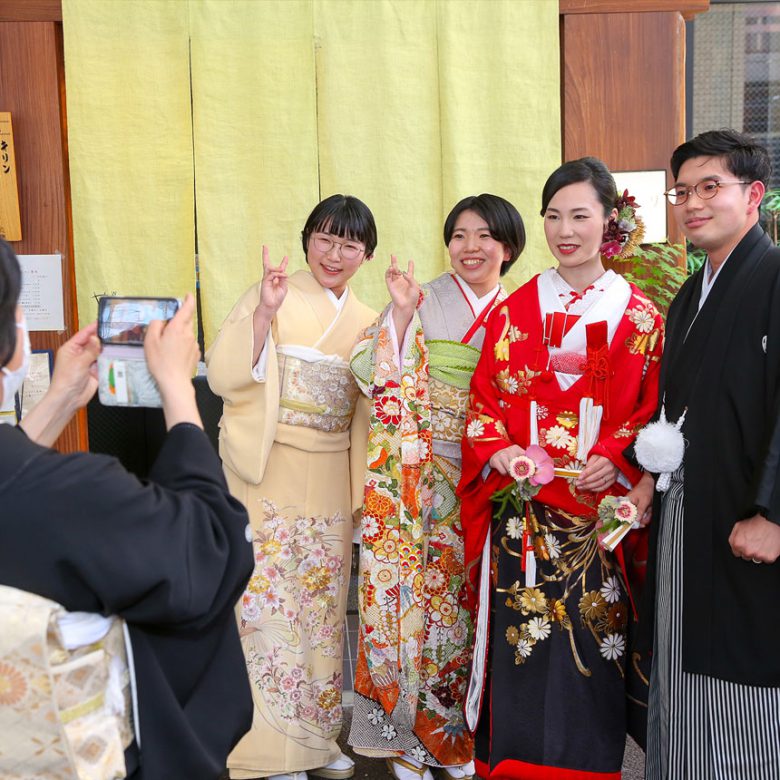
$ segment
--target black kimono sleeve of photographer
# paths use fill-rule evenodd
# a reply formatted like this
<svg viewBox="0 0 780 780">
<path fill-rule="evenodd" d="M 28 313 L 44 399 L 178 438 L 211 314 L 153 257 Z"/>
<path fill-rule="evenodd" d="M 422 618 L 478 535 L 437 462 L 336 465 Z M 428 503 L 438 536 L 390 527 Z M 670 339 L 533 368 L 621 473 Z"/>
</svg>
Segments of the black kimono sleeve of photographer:
<svg viewBox="0 0 780 780">
<path fill-rule="evenodd" d="M 218 458 L 202 429 L 184 423 L 169 430 L 148 482 L 141 483 L 111 458 L 83 453 L 63 455 L 35 444 L 20 430 L 0 425 L 0 583 L 37 593 L 63 604 L 68 610 L 120 615 L 127 620 L 131 635 L 138 691 L 141 749 L 138 780 L 218 778 L 228 752 L 251 724 L 251 698 L 233 610 L 253 567 L 252 545 L 247 541 L 247 516 L 244 507 L 229 495 Z"/>
</svg>

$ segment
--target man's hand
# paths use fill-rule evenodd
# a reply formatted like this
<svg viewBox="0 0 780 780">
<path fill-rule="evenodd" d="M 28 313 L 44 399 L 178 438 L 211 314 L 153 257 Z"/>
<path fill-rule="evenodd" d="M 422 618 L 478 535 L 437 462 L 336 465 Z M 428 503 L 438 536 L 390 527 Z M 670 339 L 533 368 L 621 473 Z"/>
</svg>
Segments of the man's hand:
<svg viewBox="0 0 780 780">
<path fill-rule="evenodd" d="M 729 538 L 729 542 L 734 556 L 756 563 L 774 563 L 780 555 L 780 526 L 757 513 L 752 517 L 735 523 Z"/>
<path fill-rule="evenodd" d="M 652 516 L 652 505 L 655 488 L 655 481 L 653 477 L 649 472 L 645 472 L 635 486 L 625 497 L 633 503 L 637 508 L 637 521 L 642 526 L 648 525 Z"/>
</svg>

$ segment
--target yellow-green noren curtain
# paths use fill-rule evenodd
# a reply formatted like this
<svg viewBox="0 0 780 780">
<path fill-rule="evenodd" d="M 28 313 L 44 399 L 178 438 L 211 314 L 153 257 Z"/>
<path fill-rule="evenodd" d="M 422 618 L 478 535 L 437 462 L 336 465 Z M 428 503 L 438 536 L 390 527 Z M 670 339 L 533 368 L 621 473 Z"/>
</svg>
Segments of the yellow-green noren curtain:
<svg viewBox="0 0 780 780">
<path fill-rule="evenodd" d="M 380 309 L 388 299 L 383 277 L 391 253 L 397 254 L 404 268 L 409 257 L 415 259 L 415 277 L 425 282 L 442 271 L 440 234 L 442 206 L 439 93 L 435 2 L 395 2 L 387 0 L 359 4 L 349 0 L 315 0 L 320 178 L 322 195 L 340 192 L 359 196 L 372 210 L 377 222 L 379 241 L 374 259 L 360 269 L 352 285 L 363 301 Z"/>
<path fill-rule="evenodd" d="M 202 302 L 207 346 L 238 295 L 261 274 L 260 244 L 269 244 L 274 263 L 289 253 L 293 270 L 304 265 L 298 234 L 308 213 L 320 198 L 338 192 L 358 195 L 374 211 L 380 232 L 376 258 L 361 269 L 352 285 L 361 298 L 379 309 L 387 300 L 382 277 L 390 252 L 415 260 L 419 280 L 431 279 L 450 265 L 441 235 L 444 217 L 459 198 L 484 191 L 502 195 L 517 205 L 526 222 L 529 245 L 508 278 L 511 288 L 550 264 L 538 211 L 542 183 L 560 161 L 558 0 L 159 0 L 155 2 L 63 0 L 70 127 L 78 280 L 82 322 L 84 301 L 95 291 L 169 293 L 181 266 L 180 292 L 191 284 L 192 241 L 181 241 L 186 199 L 196 192 Z M 185 191 L 172 215 L 165 200 L 181 173 Z M 191 38 L 191 113 L 186 48 Z M 130 114 L 141 135 L 134 135 L 126 124 Z M 113 148 L 129 139 L 133 150 Z M 147 249 L 139 262 L 138 241 Z M 163 125 L 171 132 L 150 132 Z"/>
<path fill-rule="evenodd" d="M 561 156 L 558 0 L 501 0 L 497 2 L 442 1 L 438 3 L 438 38 L 441 120 L 443 218 L 454 203 L 466 195 L 489 192 L 508 198 L 520 211 L 526 228 L 527 244 L 523 253 L 504 280 L 511 289 L 553 264 L 544 236 L 542 220 L 539 214 L 542 187 L 548 175 L 560 164 Z"/>
<path fill-rule="evenodd" d="M 268 245 L 275 265 L 288 253 L 292 269 L 305 265 L 299 238 L 304 219 L 318 201 L 315 67 L 311 1 L 307 0 L 245 0 L 241 2 L 191 2 L 192 76 L 198 241 L 203 316 L 207 345 L 238 296 L 262 275 L 261 244 Z"/>
<path fill-rule="evenodd" d="M 63 21 L 66 68 L 70 173 L 79 316 L 82 325 L 95 319 L 98 310 L 94 295 L 116 293 L 120 295 L 181 295 L 195 287 L 193 173 L 189 72 L 189 10 L 186 3 L 137 0 L 131 3 L 100 0 L 63 0 Z"/>
</svg>

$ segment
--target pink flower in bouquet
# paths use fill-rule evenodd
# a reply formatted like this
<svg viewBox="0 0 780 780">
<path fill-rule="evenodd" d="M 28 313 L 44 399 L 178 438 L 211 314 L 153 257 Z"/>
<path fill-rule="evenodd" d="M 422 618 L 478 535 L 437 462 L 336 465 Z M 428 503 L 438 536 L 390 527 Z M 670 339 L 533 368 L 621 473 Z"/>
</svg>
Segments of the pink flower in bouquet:
<svg viewBox="0 0 780 780">
<path fill-rule="evenodd" d="M 553 480 L 554 476 L 554 464 L 552 459 L 543 448 L 537 445 L 530 445 L 526 450 L 526 457 L 530 458 L 534 462 L 535 468 L 534 472 L 529 478 L 529 482 L 534 486 L 547 484 Z"/>
<path fill-rule="evenodd" d="M 523 455 L 513 458 L 509 463 L 509 473 L 516 482 L 521 482 L 530 479 L 536 473 L 536 465 L 533 458 Z"/>
<path fill-rule="evenodd" d="M 637 508 L 632 502 L 627 499 L 621 499 L 615 509 L 615 517 L 623 523 L 632 523 L 636 520 L 637 514 Z"/>
</svg>

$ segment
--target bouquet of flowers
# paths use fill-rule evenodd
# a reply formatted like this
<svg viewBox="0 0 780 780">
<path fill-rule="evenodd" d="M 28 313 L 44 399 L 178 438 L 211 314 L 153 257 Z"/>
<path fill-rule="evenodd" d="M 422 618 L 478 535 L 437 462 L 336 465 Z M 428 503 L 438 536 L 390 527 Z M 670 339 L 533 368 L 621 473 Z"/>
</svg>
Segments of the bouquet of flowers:
<svg viewBox="0 0 780 780">
<path fill-rule="evenodd" d="M 633 528 L 638 527 L 637 520 L 637 508 L 631 501 L 624 497 L 606 496 L 600 503 L 598 507 L 598 520 L 596 524 L 596 533 L 599 544 L 606 550 L 613 551 L 626 534 Z"/>
<path fill-rule="evenodd" d="M 509 464 L 509 475 L 513 478 L 513 482 L 493 494 L 491 498 L 498 504 L 495 516 L 500 518 L 509 502 L 518 512 L 522 512 L 524 502 L 531 500 L 539 491 L 543 485 L 548 484 L 554 477 L 554 465 L 552 459 L 543 448 L 537 445 L 531 445 L 525 450 L 525 454 L 512 459 Z"/>
</svg>

